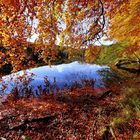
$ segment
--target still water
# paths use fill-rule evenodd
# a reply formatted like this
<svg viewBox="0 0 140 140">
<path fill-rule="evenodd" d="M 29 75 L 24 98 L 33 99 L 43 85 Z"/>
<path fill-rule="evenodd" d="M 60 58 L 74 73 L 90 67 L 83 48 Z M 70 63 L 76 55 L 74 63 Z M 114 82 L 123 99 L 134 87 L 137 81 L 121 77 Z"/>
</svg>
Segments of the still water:
<svg viewBox="0 0 140 140">
<path fill-rule="evenodd" d="M 54 85 L 53 84 L 57 85 L 60 89 L 63 89 L 64 87 L 72 85 L 75 82 L 82 83 L 82 80 L 85 79 L 92 79 L 96 80 L 95 85 L 95 87 L 101 87 L 103 84 L 101 78 L 101 77 L 98 73 L 98 71 L 110 67 L 97 65 L 95 64 L 91 64 L 81 63 L 77 61 L 67 64 L 55 65 L 49 66 L 42 66 L 37 68 L 29 69 L 25 71 L 20 71 L 16 73 L 2 77 L 0 85 L 0 94 L 7 94 L 17 87 L 20 92 L 23 92 L 23 89 L 28 87 L 28 88 L 32 87 L 33 91 L 35 91 L 39 89 L 40 86 L 43 90 L 45 84 L 44 81 L 44 77 L 50 84 Z"/>
</svg>

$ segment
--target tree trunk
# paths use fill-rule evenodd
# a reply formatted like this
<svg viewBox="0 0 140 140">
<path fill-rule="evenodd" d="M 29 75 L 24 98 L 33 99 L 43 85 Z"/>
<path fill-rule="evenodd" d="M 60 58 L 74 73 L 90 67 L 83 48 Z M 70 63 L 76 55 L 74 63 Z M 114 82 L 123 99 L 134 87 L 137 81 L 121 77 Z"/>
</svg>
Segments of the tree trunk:
<svg viewBox="0 0 140 140">
<path fill-rule="evenodd" d="M 124 59 L 120 60 L 115 64 L 118 69 L 126 70 L 127 71 L 131 73 L 140 73 L 140 59 L 136 60 L 135 60 Z M 130 64 L 134 64 L 138 65 L 138 68 L 130 68 L 126 66 Z"/>
</svg>

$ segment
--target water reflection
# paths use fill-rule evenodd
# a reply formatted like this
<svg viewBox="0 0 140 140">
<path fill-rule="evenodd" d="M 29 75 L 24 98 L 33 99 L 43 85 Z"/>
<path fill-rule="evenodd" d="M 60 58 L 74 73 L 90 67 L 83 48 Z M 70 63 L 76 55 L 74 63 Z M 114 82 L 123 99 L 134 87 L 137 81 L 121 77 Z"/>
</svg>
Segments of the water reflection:
<svg viewBox="0 0 140 140">
<path fill-rule="evenodd" d="M 57 92 L 57 89 L 62 89 L 70 86 L 76 83 L 80 85 L 78 86 L 82 86 L 84 83 L 83 79 L 94 80 L 96 81 L 94 86 L 96 87 L 104 85 L 101 79 L 102 76 L 96 71 L 101 70 L 106 68 L 110 68 L 106 66 L 101 66 L 93 64 L 85 64 L 76 61 L 68 64 L 64 64 L 48 67 L 50 66 L 46 66 L 30 69 L 25 71 L 21 71 L 7 76 L 2 77 L 0 87 L 0 93 L 3 94 L 7 94 L 12 92 L 16 87 L 21 94 L 22 95 L 26 92 L 27 88 L 33 90 L 31 91 L 37 94 L 39 90 L 51 90 L 47 88 L 50 86 L 51 86 L 51 88 L 56 90 Z"/>
</svg>

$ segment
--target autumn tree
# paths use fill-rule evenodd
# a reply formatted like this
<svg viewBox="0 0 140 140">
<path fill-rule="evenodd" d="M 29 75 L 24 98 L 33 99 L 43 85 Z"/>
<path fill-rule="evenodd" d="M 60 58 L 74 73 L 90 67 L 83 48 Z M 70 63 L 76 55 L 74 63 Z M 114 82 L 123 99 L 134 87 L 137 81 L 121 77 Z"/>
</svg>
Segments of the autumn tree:
<svg viewBox="0 0 140 140">
<path fill-rule="evenodd" d="M 100 54 L 101 48 L 102 50 L 101 46 L 89 45 L 87 49 L 86 47 L 85 54 L 85 62 L 89 63 L 93 63 L 95 60 Z"/>
<path fill-rule="evenodd" d="M 32 4 L 31 3 L 27 3 L 27 1 L 9 0 L 1 0 L 0 3 L 0 31 L 1 47 L 5 49 L 5 52 L 0 52 L 1 53 L 0 60 L 0 66 L 10 62 L 13 65 L 14 69 L 14 70 L 18 70 L 22 68 L 22 63 L 21 63 L 24 58 L 27 57 L 26 54 L 27 38 L 30 36 L 33 29 L 32 28 L 31 20 L 30 20 L 33 16 L 33 11 L 31 6 Z"/>
<path fill-rule="evenodd" d="M 28 44 L 27 40 L 29 40 L 35 33 L 38 36 L 35 42 L 35 52 L 39 52 L 39 57 L 44 59 L 44 61 L 49 62 L 46 58 L 50 57 L 50 60 L 57 58 L 58 47 L 78 48 L 82 48 L 92 43 L 97 40 L 102 36 L 104 32 L 105 20 L 104 4 L 102 0 L 78 0 L 76 1 L 70 0 L 14 0 L 0 0 L 0 33 L 1 45 L 6 51 L 5 53 L 1 51 L 0 54 L 0 66 L 1 66 L 10 61 L 14 67 L 14 71 L 21 69 L 22 64 L 22 60 L 26 57 L 26 51 Z"/>
<path fill-rule="evenodd" d="M 109 31 L 108 37 L 117 41 L 127 41 L 129 46 L 125 52 L 125 53 L 138 55 L 135 53 L 138 52 L 140 47 L 139 32 L 139 24 L 138 24 L 140 20 L 139 15 L 139 9 L 138 11 L 140 5 L 139 0 L 75 0 L 77 1 L 69 0 L 5 0 L 0 0 L 0 42 L 1 46 L 0 53 L 0 67 L 7 63 L 11 63 L 14 68 L 13 71 L 16 71 L 22 69 L 22 65 L 25 58 L 28 58 L 27 49 L 29 42 L 28 42 L 33 35 L 36 35 L 37 37 L 34 43 L 34 52 L 38 54 L 39 59 L 43 59 L 44 62 L 49 63 L 54 60 L 58 57 L 58 48 L 67 48 L 70 50 L 74 50 L 84 48 L 86 48 L 102 37 L 104 33 Z M 32 60 L 28 65 L 32 65 Z M 109 28 L 107 28 L 109 22 Z M 71 48 L 77 48 L 75 49 L 69 49 Z M 92 50 L 96 52 L 96 49 Z"/>
<path fill-rule="evenodd" d="M 132 57 L 136 57 L 139 64 L 140 67 L 140 64 L 140 26 L 140 15 L 139 17 L 140 11 L 140 1 L 138 0 L 121 0 L 116 6 L 116 8 L 114 4 L 110 5 L 110 12 L 107 13 L 108 18 L 109 16 L 110 22 L 110 28 L 108 34 L 109 38 L 115 40 L 118 42 L 125 42 L 127 47 L 126 48 L 124 52 L 122 52 L 122 54 L 124 57 L 128 57 L 129 59 Z"/>
</svg>

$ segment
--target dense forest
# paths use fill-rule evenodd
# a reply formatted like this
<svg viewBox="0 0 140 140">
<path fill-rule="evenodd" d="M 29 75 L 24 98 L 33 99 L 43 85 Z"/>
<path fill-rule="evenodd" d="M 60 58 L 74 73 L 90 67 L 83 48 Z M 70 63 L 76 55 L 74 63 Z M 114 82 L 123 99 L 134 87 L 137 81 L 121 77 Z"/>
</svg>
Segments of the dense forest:
<svg viewBox="0 0 140 140">
<path fill-rule="evenodd" d="M 140 140 L 140 23 L 140 0 L 0 0 L 0 139 L 5 140 L 58 140 L 127 140 L 131 139 Z M 30 85 L 31 81 L 40 80 L 43 75 L 44 85 L 40 86 L 34 84 Z M 80 81 L 71 80 L 79 76 Z M 57 82 L 64 86 L 62 89 L 57 85 Z M 79 69 L 79 73 L 73 74 L 72 72 Z M 28 75 L 28 70 L 34 72 Z M 64 78 L 69 82 L 64 84 Z M 89 71 L 89 76 L 84 76 Z M 52 76 L 54 80 L 48 80 Z M 41 84 L 41 80 L 36 82 Z M 94 78 L 92 72 L 96 75 Z M 23 72 L 23 76 L 19 74 Z M 54 75 L 58 75 L 58 79 Z"/>
</svg>

